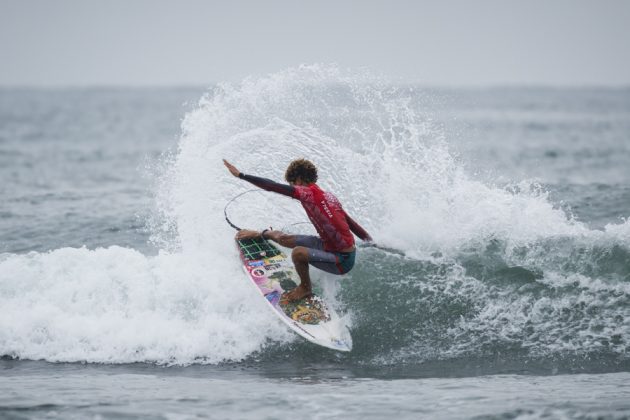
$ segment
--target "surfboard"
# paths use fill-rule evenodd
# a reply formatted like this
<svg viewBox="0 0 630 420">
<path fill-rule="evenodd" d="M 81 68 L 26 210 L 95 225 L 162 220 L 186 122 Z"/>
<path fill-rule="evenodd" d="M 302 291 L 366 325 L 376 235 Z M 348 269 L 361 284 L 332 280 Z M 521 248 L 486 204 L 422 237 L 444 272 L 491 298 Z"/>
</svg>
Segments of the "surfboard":
<svg viewBox="0 0 630 420">
<path fill-rule="evenodd" d="M 264 298 L 268 305 L 277 316 L 296 333 L 310 342 L 335 350 L 349 352 L 352 348 L 352 339 L 347 327 L 337 314 L 321 297 L 316 295 L 293 302 L 289 302 L 281 296 L 296 287 L 300 281 L 292 263 L 283 252 L 270 242 L 261 238 L 236 240 L 245 273 L 250 281 Z"/>
</svg>

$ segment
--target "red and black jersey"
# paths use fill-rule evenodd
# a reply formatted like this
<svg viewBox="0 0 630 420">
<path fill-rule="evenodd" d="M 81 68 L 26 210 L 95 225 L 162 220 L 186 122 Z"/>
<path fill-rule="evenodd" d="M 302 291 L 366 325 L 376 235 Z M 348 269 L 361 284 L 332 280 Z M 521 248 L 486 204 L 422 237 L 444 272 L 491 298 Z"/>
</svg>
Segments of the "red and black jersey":
<svg viewBox="0 0 630 420">
<path fill-rule="evenodd" d="M 315 183 L 305 186 L 295 186 L 277 183 L 271 180 L 241 173 L 239 177 L 265 190 L 279 193 L 299 200 L 323 242 L 325 250 L 335 252 L 352 247 L 355 243 L 353 233 L 363 240 L 371 240 L 370 235 L 344 211 L 340 202 L 332 193 L 324 191 Z"/>
</svg>

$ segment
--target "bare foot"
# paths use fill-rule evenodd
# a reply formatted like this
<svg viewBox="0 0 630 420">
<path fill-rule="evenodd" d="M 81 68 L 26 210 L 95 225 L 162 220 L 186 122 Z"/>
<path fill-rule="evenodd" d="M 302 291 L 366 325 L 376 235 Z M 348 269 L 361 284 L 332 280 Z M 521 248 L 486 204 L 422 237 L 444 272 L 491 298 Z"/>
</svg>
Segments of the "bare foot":
<svg viewBox="0 0 630 420">
<path fill-rule="evenodd" d="M 251 230 L 241 229 L 243 230 L 238 231 L 235 237 L 237 240 L 252 239 L 257 238 L 261 236 L 261 233 L 257 231 Z"/>
<path fill-rule="evenodd" d="M 281 296 L 290 302 L 300 300 L 304 298 L 308 297 L 312 295 L 312 290 L 308 289 L 301 285 L 300 285 L 295 288 L 289 292 L 286 293 Z"/>
</svg>

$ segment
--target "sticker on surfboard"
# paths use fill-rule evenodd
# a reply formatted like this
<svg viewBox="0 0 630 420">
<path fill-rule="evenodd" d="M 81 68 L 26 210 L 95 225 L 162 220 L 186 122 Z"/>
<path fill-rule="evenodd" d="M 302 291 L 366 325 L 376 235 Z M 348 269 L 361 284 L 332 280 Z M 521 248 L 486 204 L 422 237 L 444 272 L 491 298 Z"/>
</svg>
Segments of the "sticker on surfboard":
<svg viewBox="0 0 630 420">
<path fill-rule="evenodd" d="M 316 344 L 339 351 L 350 351 L 352 347 L 352 340 L 347 327 L 335 312 L 322 298 L 314 294 L 310 297 L 290 302 L 282 295 L 299 285 L 299 278 L 291 262 L 284 253 L 271 243 L 261 238 L 236 240 L 245 272 L 251 282 L 262 295 L 278 317 L 299 335 Z"/>
</svg>

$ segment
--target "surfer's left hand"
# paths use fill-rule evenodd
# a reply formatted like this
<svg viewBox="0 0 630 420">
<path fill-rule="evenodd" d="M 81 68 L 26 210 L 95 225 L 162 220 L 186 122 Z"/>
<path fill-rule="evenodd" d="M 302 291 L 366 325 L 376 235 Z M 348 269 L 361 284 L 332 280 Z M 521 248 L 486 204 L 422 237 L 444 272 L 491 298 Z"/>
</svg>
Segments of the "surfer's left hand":
<svg viewBox="0 0 630 420">
<path fill-rule="evenodd" d="M 224 164 L 232 175 L 239 178 L 240 172 L 234 165 L 230 164 L 227 160 L 223 159 L 223 162 Z"/>
<path fill-rule="evenodd" d="M 257 231 L 251 230 L 243 229 L 239 231 L 238 231 L 236 235 L 236 239 L 240 240 L 247 239 L 252 239 L 256 238 L 261 237 L 261 233 Z"/>
</svg>

